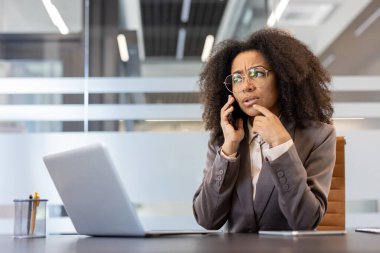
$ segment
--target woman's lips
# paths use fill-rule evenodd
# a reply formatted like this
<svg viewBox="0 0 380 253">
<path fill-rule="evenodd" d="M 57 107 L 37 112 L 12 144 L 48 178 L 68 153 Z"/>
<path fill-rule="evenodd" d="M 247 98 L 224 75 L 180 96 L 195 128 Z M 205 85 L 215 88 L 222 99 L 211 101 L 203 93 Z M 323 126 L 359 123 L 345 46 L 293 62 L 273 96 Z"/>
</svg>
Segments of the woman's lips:
<svg viewBox="0 0 380 253">
<path fill-rule="evenodd" d="M 256 97 L 247 97 L 249 98 L 245 98 L 243 101 L 244 106 L 249 107 L 250 107 L 257 103 L 258 98 Z"/>
</svg>

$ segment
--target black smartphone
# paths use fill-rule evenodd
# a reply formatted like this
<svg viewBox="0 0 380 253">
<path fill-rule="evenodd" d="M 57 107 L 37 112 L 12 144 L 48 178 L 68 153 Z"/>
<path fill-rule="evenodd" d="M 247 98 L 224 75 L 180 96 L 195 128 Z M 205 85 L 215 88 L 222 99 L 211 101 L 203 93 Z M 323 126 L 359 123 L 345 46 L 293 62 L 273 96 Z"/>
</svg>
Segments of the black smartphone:
<svg viewBox="0 0 380 253">
<path fill-rule="evenodd" d="M 235 100 L 233 104 L 232 105 L 234 108 L 233 112 L 229 114 L 228 119 L 230 123 L 234 128 L 236 130 L 238 129 L 237 124 L 237 119 L 242 118 L 242 112 L 236 100 Z"/>
</svg>

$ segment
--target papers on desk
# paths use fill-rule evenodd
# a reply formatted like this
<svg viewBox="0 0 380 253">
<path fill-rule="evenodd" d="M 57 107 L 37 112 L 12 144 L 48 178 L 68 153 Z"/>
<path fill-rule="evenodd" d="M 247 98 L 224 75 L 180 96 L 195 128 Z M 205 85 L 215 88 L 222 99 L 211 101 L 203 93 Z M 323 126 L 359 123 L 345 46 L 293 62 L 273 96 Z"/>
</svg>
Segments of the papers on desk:
<svg viewBox="0 0 380 253">
<path fill-rule="evenodd" d="M 343 230 L 323 231 L 308 230 L 298 231 L 294 231 L 288 230 L 286 231 L 259 231 L 259 235 L 263 235 L 280 236 L 313 236 L 332 235 L 345 235 L 347 231 Z"/>
<path fill-rule="evenodd" d="M 358 228 L 354 230 L 357 232 L 362 232 L 371 233 L 380 234 L 380 228 Z"/>
</svg>

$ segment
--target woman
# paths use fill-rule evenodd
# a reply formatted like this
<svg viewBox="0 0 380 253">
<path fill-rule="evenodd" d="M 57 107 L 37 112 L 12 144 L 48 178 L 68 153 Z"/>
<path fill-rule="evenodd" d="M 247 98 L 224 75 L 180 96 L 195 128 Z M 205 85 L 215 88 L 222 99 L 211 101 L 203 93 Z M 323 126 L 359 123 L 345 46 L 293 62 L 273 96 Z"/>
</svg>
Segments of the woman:
<svg viewBox="0 0 380 253">
<path fill-rule="evenodd" d="M 207 229 L 220 229 L 227 221 L 227 232 L 256 232 L 260 230 L 306 230 L 316 228 L 326 211 L 328 194 L 335 162 L 335 147 L 336 139 L 334 127 L 330 124 L 333 112 L 329 88 L 330 76 L 323 68 L 316 56 L 311 53 L 306 46 L 285 32 L 277 29 L 263 29 L 253 34 L 245 41 L 228 40 L 218 45 L 205 66 L 200 76 L 200 83 L 204 105 L 203 119 L 207 130 L 211 132 L 203 181 L 194 196 L 193 205 L 194 216 L 199 224 Z"/>
</svg>

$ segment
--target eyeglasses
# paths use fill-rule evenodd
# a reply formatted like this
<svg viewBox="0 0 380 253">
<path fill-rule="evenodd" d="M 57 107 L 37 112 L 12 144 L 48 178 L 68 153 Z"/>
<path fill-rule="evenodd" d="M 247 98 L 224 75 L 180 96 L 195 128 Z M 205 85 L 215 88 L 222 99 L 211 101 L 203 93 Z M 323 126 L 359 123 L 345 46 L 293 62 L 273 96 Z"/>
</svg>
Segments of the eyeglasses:
<svg viewBox="0 0 380 253">
<path fill-rule="evenodd" d="M 254 82 L 256 86 L 256 87 L 260 87 L 265 84 L 265 80 L 268 76 L 268 72 L 271 72 L 272 70 L 265 69 L 264 67 L 260 66 L 257 66 L 253 67 L 249 67 L 247 71 L 247 75 L 243 75 L 238 73 L 234 73 L 230 75 L 227 76 L 224 82 L 224 83 L 226 87 L 229 92 L 233 93 L 233 87 L 240 89 L 242 88 L 242 82 L 243 84 L 245 78 L 248 77 L 248 81 L 250 82 Z"/>
</svg>

